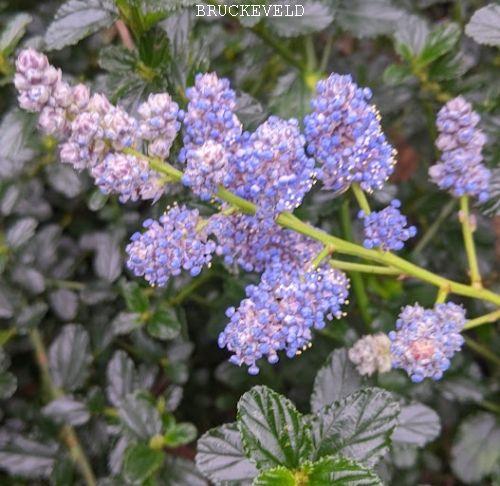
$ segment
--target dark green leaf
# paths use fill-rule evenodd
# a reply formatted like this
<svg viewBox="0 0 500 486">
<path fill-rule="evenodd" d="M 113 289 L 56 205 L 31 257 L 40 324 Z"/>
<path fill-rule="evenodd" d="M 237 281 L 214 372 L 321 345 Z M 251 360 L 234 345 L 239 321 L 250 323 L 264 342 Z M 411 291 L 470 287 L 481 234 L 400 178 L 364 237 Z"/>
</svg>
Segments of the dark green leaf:
<svg viewBox="0 0 500 486">
<path fill-rule="evenodd" d="M 289 400 L 264 386 L 256 386 L 242 396 L 238 403 L 238 426 L 246 454 L 254 460 L 259 468 L 268 468 L 283 465 L 295 469 L 303 460 L 308 459 L 312 449 L 311 432 L 309 425 Z"/>
<path fill-rule="evenodd" d="M 394 35 L 396 51 L 400 54 L 402 58 L 411 63 L 413 57 L 417 57 L 423 49 L 429 34 L 429 30 L 427 22 L 421 17 L 414 15 L 405 14 L 399 21 Z"/>
<path fill-rule="evenodd" d="M 490 475 L 498 464 L 500 460 L 500 427 L 494 415 L 489 413 L 478 413 L 464 420 L 460 426 L 457 435 L 454 440 L 451 453 L 452 457 L 451 465 L 454 472 L 459 479 L 467 483 L 477 484 L 486 476 Z"/>
<path fill-rule="evenodd" d="M 449 80 L 458 78 L 464 75 L 471 67 L 471 62 L 470 58 L 461 52 L 455 53 L 457 54 L 451 53 L 442 57 L 431 64 L 428 69 L 429 77 L 430 79 L 438 81 Z"/>
<path fill-rule="evenodd" d="M 83 188 L 82 179 L 73 168 L 62 164 L 49 166 L 46 170 L 48 182 L 53 189 L 68 198 L 74 198 L 82 192 Z"/>
<path fill-rule="evenodd" d="M 149 307 L 149 302 L 145 292 L 138 284 L 137 282 L 132 282 L 120 281 L 120 288 L 122 295 L 125 300 L 128 310 L 138 313 L 142 313 L 147 311 Z"/>
<path fill-rule="evenodd" d="M 20 13 L 11 18 L 3 29 L 0 38 L 0 49 L 5 57 L 11 54 L 11 53 L 15 48 L 20 40 L 24 35 L 26 31 L 26 27 L 31 23 L 32 19 L 30 15 L 24 13 Z"/>
<path fill-rule="evenodd" d="M 113 320 L 111 323 L 111 326 L 113 330 L 113 334 L 118 335 L 128 334 L 132 331 L 138 329 L 141 325 L 140 318 L 140 314 L 131 312 L 120 312 Z"/>
<path fill-rule="evenodd" d="M 161 433 L 162 427 L 161 419 L 158 411 L 151 403 L 137 393 L 127 395 L 118 405 L 118 414 L 126 428 L 132 432 L 138 439 L 147 440 L 156 435 Z"/>
<path fill-rule="evenodd" d="M 106 235 L 99 240 L 94 261 L 94 267 L 97 275 L 105 280 L 109 282 L 113 282 L 120 276 L 122 269 L 122 261 L 120 248 L 115 240 L 110 235 Z"/>
<path fill-rule="evenodd" d="M 215 483 L 233 484 L 242 486 L 250 484 L 252 480 L 258 472 L 254 464 L 246 457 L 244 453 L 240 435 L 236 423 L 231 423 L 220 426 L 210 430 L 203 435 L 197 442 L 197 449 L 196 462 L 197 466 L 202 473 Z"/>
<path fill-rule="evenodd" d="M 293 12 L 297 5 L 303 7 L 304 11 L 303 16 L 276 16 L 267 18 L 266 20 L 271 29 L 279 35 L 283 37 L 292 37 L 309 34 L 323 30 L 333 21 L 335 13 L 336 1 L 334 0 L 327 2 L 319 0 L 309 0 L 305 1 L 293 0 L 289 0 L 281 4 L 288 5 Z"/>
<path fill-rule="evenodd" d="M 61 332 L 51 345 L 49 351 L 49 363 L 51 375 L 55 385 L 60 388 L 67 391 L 73 391 L 81 387 L 87 378 L 89 371 L 89 365 L 92 359 L 90 352 L 90 343 L 88 333 L 81 325 L 70 324 L 65 326 Z"/>
<path fill-rule="evenodd" d="M 169 454 L 166 456 L 165 465 L 165 470 L 168 472 L 161 478 L 164 482 L 165 486 L 207 486 L 207 483 L 196 468 L 195 464 L 191 461 Z"/>
<path fill-rule="evenodd" d="M 167 430 L 164 435 L 165 446 L 173 448 L 181 446 L 189 443 L 196 439 L 197 433 L 196 427 L 189 423 L 173 423 Z"/>
<path fill-rule="evenodd" d="M 43 443 L 28 439 L 16 434 L 8 435 L 7 440 L 0 443 L 0 467 L 12 475 L 28 478 L 39 478 L 48 477 L 51 473 L 58 447 L 54 443 L 46 441 Z"/>
<path fill-rule="evenodd" d="M 405 64 L 393 64 L 386 68 L 383 74 L 383 79 L 385 83 L 392 86 L 396 86 L 401 84 L 407 81 L 412 75 L 411 69 Z"/>
<path fill-rule="evenodd" d="M 15 249 L 19 248 L 32 238 L 35 232 L 36 228 L 38 224 L 36 220 L 30 217 L 27 217 L 20 220 L 15 223 L 7 230 L 6 237 L 7 243 L 10 248 Z"/>
<path fill-rule="evenodd" d="M 403 11 L 389 0 L 342 0 L 341 5 L 337 12 L 337 21 L 344 30 L 358 37 L 371 37 L 382 34 L 391 34 L 395 29 L 403 14 Z"/>
<path fill-rule="evenodd" d="M 319 415 L 312 418 L 313 436 L 317 457 L 339 453 L 347 457 L 354 459 L 367 465 L 372 466 L 387 452 L 392 432 L 397 423 L 399 412 L 399 406 L 390 393 L 384 390 L 376 388 L 365 388 L 346 397 L 321 411 Z"/>
<path fill-rule="evenodd" d="M 422 447 L 427 443 L 435 439 L 439 434 L 441 428 L 439 417 L 431 408 L 419 403 L 415 403 L 402 406 L 399 416 L 398 424 L 392 434 L 392 440 L 396 442 L 416 445 Z"/>
<path fill-rule="evenodd" d="M 73 320 L 76 316 L 78 309 L 78 299 L 76 293 L 73 292 L 67 289 L 59 289 L 55 291 L 50 293 L 49 298 L 50 304 L 53 311 L 57 314 L 60 319 L 67 321 Z"/>
<path fill-rule="evenodd" d="M 15 322 L 17 329 L 19 333 L 25 333 L 37 326 L 38 326 L 44 317 L 48 310 L 48 306 L 45 302 L 39 301 L 27 306 L 25 306 L 17 316 Z"/>
<path fill-rule="evenodd" d="M 500 5 L 496 5 L 492 3 L 475 12 L 470 21 L 466 26 L 465 30 L 466 34 L 474 39 L 477 43 L 495 46 L 500 46 Z"/>
<path fill-rule="evenodd" d="M 75 44 L 82 39 L 94 33 L 103 28 L 109 27 L 116 20 L 117 16 L 113 3 L 108 0 L 67 0 L 58 10 L 53 21 L 48 28 L 45 37 L 46 48 L 50 50 L 60 49 L 66 46 Z"/>
<path fill-rule="evenodd" d="M 138 386 L 138 382 L 136 370 L 133 362 L 124 351 L 116 351 L 108 365 L 106 373 L 107 375 L 107 385 L 106 390 L 108 398 L 113 405 L 118 406 L 124 398 L 135 390 Z"/>
<path fill-rule="evenodd" d="M 165 454 L 160 450 L 154 450 L 148 447 L 146 444 L 140 443 L 128 447 L 125 453 L 123 467 L 123 471 L 126 479 L 135 484 L 142 484 L 159 470 L 163 463 Z"/>
<path fill-rule="evenodd" d="M 90 418 L 90 414 L 85 404 L 74 399 L 68 396 L 63 396 L 52 401 L 42 409 L 42 413 L 58 423 L 65 423 L 77 426 L 85 424 Z"/>
<path fill-rule="evenodd" d="M 155 311 L 152 317 L 148 321 L 146 329 L 153 337 L 163 340 L 171 340 L 176 338 L 179 334 L 181 330 L 181 324 L 178 319 L 174 308 L 168 307 L 161 307 Z"/>
<path fill-rule="evenodd" d="M 448 23 L 436 27 L 429 35 L 418 59 L 418 63 L 425 66 L 431 63 L 445 54 L 452 50 L 459 40 L 461 33 L 460 27 L 456 24 L 452 23 Z"/>
<path fill-rule="evenodd" d="M 333 351 L 327 359 L 326 363 L 318 372 L 315 378 L 313 390 L 311 397 L 311 408 L 312 412 L 317 412 L 326 406 L 331 404 L 352 393 L 360 388 L 362 379 L 352 362 L 348 358 L 346 348 L 342 348 Z"/>
<path fill-rule="evenodd" d="M 296 478 L 294 472 L 282 466 L 281 466 L 262 472 L 255 480 L 251 486 L 297 486 L 299 483 L 296 482 Z M 307 482 L 300 483 L 304 485 L 310 484 Z"/>
<path fill-rule="evenodd" d="M 340 456 L 335 456 L 331 457 L 326 457 L 313 464 L 309 473 L 309 480 L 308 484 L 312 486 L 328 485 L 343 486 L 383 486 L 383 484 L 374 472 L 364 467 L 359 463 L 347 458 Z"/>
</svg>

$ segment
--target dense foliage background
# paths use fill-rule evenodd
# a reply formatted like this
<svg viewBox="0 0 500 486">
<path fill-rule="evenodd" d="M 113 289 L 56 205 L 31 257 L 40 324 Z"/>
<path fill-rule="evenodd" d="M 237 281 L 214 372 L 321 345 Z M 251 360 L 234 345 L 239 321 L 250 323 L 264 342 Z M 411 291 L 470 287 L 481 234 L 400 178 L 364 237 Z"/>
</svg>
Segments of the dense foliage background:
<svg viewBox="0 0 500 486">
<path fill-rule="evenodd" d="M 58 163 L 55 140 L 37 134 L 35 117 L 18 110 L 12 80 L 16 51 L 27 44 L 47 52 L 52 63 L 132 111 L 151 92 L 167 91 L 183 106 L 185 92 L 197 72 L 214 71 L 229 78 L 238 95 L 238 115 L 249 130 L 272 114 L 303 119 L 315 82 L 329 72 L 351 73 L 359 85 L 371 87 L 388 137 L 399 151 L 395 174 L 384 190 L 374 194 L 374 205 L 384 205 L 396 194 L 419 234 L 403 255 L 443 276 L 466 282 L 466 263 L 455 201 L 428 182 L 427 168 L 435 162 L 435 116 L 442 103 L 462 93 L 481 115 L 481 127 L 488 136 L 485 159 L 494 172 L 491 202 L 476 208 L 478 258 L 485 286 L 499 290 L 498 263 L 500 256 L 500 134 L 500 5 L 471 0 L 302 0 L 307 15 L 301 18 L 239 19 L 196 18 L 191 0 L 90 0 L 48 1 L 0 1 L 0 269 L 0 484 L 78 484 L 80 473 L 72 461 L 83 451 L 73 448 L 75 431 L 96 476 L 105 484 L 148 481 L 152 484 L 206 484 L 193 465 L 197 438 L 210 428 L 234 420 L 238 398 L 256 384 L 264 384 L 290 398 L 302 412 L 307 410 L 315 375 L 333 349 L 349 346 L 364 333 L 391 330 L 401 305 L 417 302 L 432 307 L 437 289 L 419 281 L 355 275 L 348 315 L 315 336 L 313 348 L 293 360 L 283 359 L 276 367 L 264 366 L 257 378 L 227 362 L 226 352 L 219 350 L 215 339 L 226 323 L 225 308 L 242 300 L 245 285 L 258 279 L 256 275 L 240 273 L 217 262 L 196 278 L 176 277 L 165 289 L 151 289 L 124 269 L 124 246 L 146 217 L 159 215 L 172 200 L 187 201 L 205 211 L 204 206 L 182 190 L 156 204 L 119 204 L 116 198 L 103 196 L 86 176 Z M 439 413 L 441 434 L 423 449 L 398 446 L 376 468 L 387 484 L 500 484 L 499 368 L 499 337 L 493 324 L 467 333 L 467 344 L 441 382 L 414 384 L 401 372 L 390 372 L 373 381 L 407 401 L 418 400 Z M 314 224 L 349 239 L 359 235 L 358 223 L 353 223 L 357 209 L 348 196 L 333 198 L 315 189 L 296 213 Z M 148 466 L 135 464 L 147 445 L 127 448 L 128 442 L 153 436 L 160 431 L 165 435 L 165 450 L 149 458 Z M 494 309 L 483 302 L 453 298 L 466 306 L 470 318 Z M 433 415 L 432 428 L 440 427 Z"/>
</svg>

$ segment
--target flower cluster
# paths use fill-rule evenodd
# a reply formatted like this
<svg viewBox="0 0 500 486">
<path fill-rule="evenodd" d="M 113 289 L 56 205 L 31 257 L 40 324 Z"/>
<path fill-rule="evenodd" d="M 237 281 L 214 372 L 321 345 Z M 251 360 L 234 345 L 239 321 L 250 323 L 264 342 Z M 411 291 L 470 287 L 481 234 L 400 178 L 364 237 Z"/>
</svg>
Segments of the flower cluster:
<svg viewBox="0 0 500 486">
<path fill-rule="evenodd" d="M 148 150 L 148 154 L 164 159 L 168 157 L 172 145 L 180 128 L 180 122 L 178 121 L 179 111 L 179 107 L 167 93 L 149 95 L 148 100 L 139 106 L 138 112 L 141 117 L 139 128 L 140 137 L 145 140 L 149 141 Z"/>
<path fill-rule="evenodd" d="M 216 236 L 217 244 L 216 253 L 224 258 L 225 263 L 231 266 L 234 262 L 246 271 L 262 272 L 273 263 L 298 267 L 311 260 L 322 249 L 320 244 L 307 238 L 301 234 L 284 229 L 270 221 L 261 221 L 255 216 L 237 213 L 229 215 L 217 214 L 210 217 L 207 229 Z"/>
<path fill-rule="evenodd" d="M 367 215 L 362 211 L 359 212 L 359 217 L 363 219 L 364 227 L 364 236 L 365 238 L 363 243 L 366 248 L 379 248 L 383 250 L 401 250 L 404 246 L 404 242 L 416 235 L 417 231 L 416 226 L 407 226 L 407 218 L 398 210 L 401 205 L 400 200 L 394 199 L 389 206 L 380 211 L 372 212 Z"/>
<path fill-rule="evenodd" d="M 146 200 L 151 199 L 155 201 L 159 199 L 164 191 L 161 177 L 150 169 L 147 161 L 141 158 L 121 153 L 112 153 L 107 155 L 102 162 L 91 168 L 91 173 L 95 180 L 96 185 L 106 194 L 119 194 L 119 198 L 120 202 L 124 203 L 130 200 L 135 201 L 142 199 Z"/>
<path fill-rule="evenodd" d="M 219 337 L 219 347 L 225 347 L 234 354 L 229 360 L 236 365 L 246 365 L 250 374 L 256 374 L 260 371 L 256 363 L 260 358 L 266 358 L 271 365 L 278 361 L 278 351 L 285 351 L 288 357 L 292 358 L 310 346 L 312 335 L 312 329 L 322 329 L 325 325 L 325 313 L 329 319 L 342 317 L 341 305 L 347 300 L 349 283 L 347 277 L 342 272 L 327 267 L 303 272 L 291 269 L 285 272 L 268 269 L 263 275 L 259 285 L 249 285 L 246 290 L 247 298 L 242 301 L 237 309 L 230 307 L 225 314 L 231 319 Z"/>
<path fill-rule="evenodd" d="M 491 173 L 483 164 L 482 149 L 486 140 L 484 135 L 477 127 L 479 120 L 479 115 L 472 110 L 472 106 L 461 96 L 448 101 L 438 113 L 437 124 L 439 135 L 436 141 L 436 145 L 441 152 L 441 160 L 429 168 L 429 174 L 433 182 L 438 185 L 440 189 L 450 191 L 454 197 L 460 197 L 466 195 L 477 197 L 480 202 L 486 201 L 489 197 L 489 185 Z"/>
<path fill-rule="evenodd" d="M 304 130 L 309 152 L 319 162 L 318 178 L 324 183 L 324 188 L 342 192 L 353 183 L 359 183 L 361 188 L 369 192 L 375 189 L 380 189 L 393 171 L 395 151 L 388 143 L 381 129 L 378 112 L 374 106 L 367 104 L 372 95 L 368 88 L 359 88 L 352 80 L 351 76 L 332 74 L 328 79 L 317 82 L 316 95 L 311 101 L 312 113 L 304 118 Z"/>
<path fill-rule="evenodd" d="M 21 52 L 16 62 L 16 72 L 14 80 L 15 86 L 19 93 L 18 99 L 21 107 L 32 112 L 40 112 L 38 124 L 40 129 L 45 133 L 62 139 L 68 136 L 70 132 L 70 119 L 86 107 L 89 101 L 90 93 L 87 87 L 80 83 L 73 88 L 61 79 L 61 71 L 50 65 L 46 56 L 32 49 L 26 49 Z"/>
<path fill-rule="evenodd" d="M 389 372 L 392 366 L 390 348 L 391 342 L 385 333 L 379 333 L 374 335 L 367 335 L 358 340 L 348 352 L 348 356 L 351 362 L 355 364 L 358 371 L 361 375 L 365 375 L 372 376 L 375 372 L 384 373 Z"/>
<path fill-rule="evenodd" d="M 186 169 L 181 181 L 203 200 L 208 200 L 216 193 L 219 185 L 227 185 L 229 178 L 229 155 L 224 146 L 219 143 L 209 140 L 198 148 L 187 151 L 186 162 Z"/>
<path fill-rule="evenodd" d="M 429 377 L 435 380 L 439 380 L 450 365 L 450 360 L 455 352 L 459 351 L 463 343 L 463 338 L 460 333 L 465 323 L 465 310 L 460 306 L 453 303 L 435 304 L 434 309 L 425 309 L 417 304 L 413 306 L 407 306 L 403 308 L 396 323 L 396 330 L 389 333 L 394 368 L 402 368 L 408 373 L 413 382 L 421 382 L 424 378 Z"/>
<path fill-rule="evenodd" d="M 147 230 L 143 233 L 135 233 L 126 249 L 129 256 L 127 266 L 138 276 L 143 276 L 151 285 L 164 286 L 170 277 L 179 275 L 182 270 L 187 270 L 193 276 L 198 275 L 204 266 L 210 263 L 215 247 L 215 243 L 207 238 L 207 233 L 199 226 L 204 226 L 197 210 L 190 210 L 183 206 L 174 206 L 157 221 L 149 219 L 142 224 Z"/>
<path fill-rule="evenodd" d="M 185 91 L 189 101 L 186 113 L 181 116 L 184 127 L 184 150 L 181 154 L 181 160 L 185 160 L 186 151 L 203 145 L 206 141 L 211 140 L 223 145 L 228 146 L 238 139 L 242 132 L 242 125 L 234 113 L 236 105 L 236 95 L 230 88 L 228 79 L 219 79 L 215 73 L 198 74 L 195 79 L 195 85 Z"/>
<path fill-rule="evenodd" d="M 235 156 L 233 176 L 228 182 L 229 187 L 233 188 L 236 194 L 258 204 L 258 214 L 264 216 L 274 216 L 281 212 L 291 211 L 300 205 L 305 195 L 312 187 L 315 161 L 307 156 L 304 149 L 305 141 L 299 130 L 298 121 L 294 119 L 286 121 L 272 115 L 268 120 L 259 126 L 255 132 L 243 139 Z"/>
</svg>

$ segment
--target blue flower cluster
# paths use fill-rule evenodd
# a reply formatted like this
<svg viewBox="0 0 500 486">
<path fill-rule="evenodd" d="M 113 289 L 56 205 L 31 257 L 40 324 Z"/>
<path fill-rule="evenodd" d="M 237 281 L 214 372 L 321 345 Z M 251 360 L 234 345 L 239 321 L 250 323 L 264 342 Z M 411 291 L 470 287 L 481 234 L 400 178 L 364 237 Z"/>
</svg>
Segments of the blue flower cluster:
<svg viewBox="0 0 500 486">
<path fill-rule="evenodd" d="M 290 267 L 285 271 L 271 267 L 263 274 L 260 284 L 248 286 L 246 290 L 247 298 L 242 301 L 237 309 L 230 307 L 226 313 L 230 320 L 224 331 L 220 334 L 218 342 L 221 348 L 226 348 L 234 354 L 229 360 L 236 365 L 246 365 L 250 374 L 256 374 L 260 371 L 256 363 L 260 358 L 266 358 L 271 365 L 279 361 L 278 352 L 283 350 L 290 359 L 311 346 L 312 329 L 322 329 L 325 325 L 325 313 L 329 319 L 342 317 L 341 306 L 347 301 L 349 281 L 343 272 L 326 267 L 302 272 Z"/>
<path fill-rule="evenodd" d="M 435 380 L 439 380 L 450 365 L 450 360 L 455 353 L 459 351 L 464 341 L 460 333 L 465 323 L 465 310 L 461 306 L 451 303 L 435 304 L 434 309 L 425 309 L 417 304 L 413 306 L 407 306 L 403 308 L 396 323 L 396 330 L 389 333 L 391 344 L 392 363 L 394 368 L 402 368 L 407 372 L 413 382 L 421 382 L 424 378 L 429 377 Z"/>
<path fill-rule="evenodd" d="M 448 101 L 439 112 L 437 118 L 437 125 L 439 136 L 436 141 L 436 145 L 441 152 L 441 160 L 429 168 L 429 174 L 433 182 L 438 185 L 440 189 L 449 191 L 455 197 L 466 195 L 477 197 L 480 202 L 486 201 L 489 197 L 489 187 L 491 172 L 483 165 L 482 149 L 486 139 L 484 135 L 477 127 L 479 120 L 479 115 L 472 110 L 472 106 L 461 96 Z"/>
<path fill-rule="evenodd" d="M 394 199 L 387 207 L 380 211 L 372 212 L 367 216 L 362 210 L 358 213 L 359 218 L 363 219 L 364 227 L 364 236 L 365 238 L 363 243 L 366 248 L 379 248 L 383 250 L 401 250 L 404 246 L 404 242 L 416 235 L 417 231 L 415 226 L 407 226 L 407 218 L 398 210 L 401 205 L 400 200 Z"/>
<path fill-rule="evenodd" d="M 185 91 L 189 101 L 186 113 L 181 115 L 184 128 L 184 134 L 183 138 L 184 148 L 180 155 L 181 161 L 185 161 L 186 151 L 203 145 L 206 141 L 211 140 L 228 147 L 241 136 L 242 130 L 242 125 L 234 113 L 236 105 L 236 97 L 234 91 L 230 89 L 229 80 L 225 79 L 219 79 L 215 73 L 198 74 L 195 79 L 195 85 Z"/>
<path fill-rule="evenodd" d="M 285 211 L 291 211 L 300 205 L 305 194 L 312 188 L 314 172 L 314 159 L 307 157 L 304 149 L 305 141 L 299 130 L 298 121 L 294 119 L 286 121 L 272 115 L 268 120 L 259 126 L 255 132 L 243 139 L 241 147 L 235 155 L 233 177 L 229 182 L 229 187 L 233 188 L 238 195 L 258 204 L 258 216 L 274 216 Z"/>
<path fill-rule="evenodd" d="M 217 191 L 219 185 L 227 186 L 230 179 L 229 162 L 229 154 L 222 144 L 209 140 L 198 148 L 187 151 L 186 160 L 186 167 L 182 179 L 183 184 L 187 186 L 203 200 L 209 200 Z"/>
<path fill-rule="evenodd" d="M 179 275 L 182 270 L 187 270 L 193 276 L 198 275 L 204 266 L 210 264 L 215 247 L 215 243 L 207 237 L 206 233 L 203 229 L 204 223 L 197 210 L 188 209 L 184 206 L 174 206 L 157 221 L 149 219 L 142 224 L 147 230 L 143 233 L 135 232 L 126 248 L 129 258 L 127 264 L 129 268 L 135 275 L 144 277 L 151 285 L 164 286 L 171 276 Z"/>
<path fill-rule="evenodd" d="M 304 131 L 310 155 L 314 156 L 319 164 L 318 177 L 324 184 L 324 188 L 336 191 L 345 191 L 353 182 L 358 183 L 367 193 L 381 188 L 393 171 L 395 163 L 395 151 L 388 143 L 380 125 L 380 118 L 376 108 L 368 103 L 371 97 L 371 91 L 367 88 L 359 88 L 352 80 L 351 76 L 332 74 L 328 79 L 319 81 L 316 88 L 316 96 L 311 100 L 312 113 L 304 118 Z"/>
<path fill-rule="evenodd" d="M 210 217 L 206 230 L 215 235 L 217 242 L 216 254 L 224 257 L 224 262 L 228 265 L 238 264 L 244 271 L 261 273 L 273 263 L 298 267 L 311 260 L 322 249 L 320 244 L 300 234 L 280 227 L 272 222 L 259 220 L 256 216 L 245 215 L 240 213 L 231 214 L 227 216 L 220 213 Z"/>
</svg>

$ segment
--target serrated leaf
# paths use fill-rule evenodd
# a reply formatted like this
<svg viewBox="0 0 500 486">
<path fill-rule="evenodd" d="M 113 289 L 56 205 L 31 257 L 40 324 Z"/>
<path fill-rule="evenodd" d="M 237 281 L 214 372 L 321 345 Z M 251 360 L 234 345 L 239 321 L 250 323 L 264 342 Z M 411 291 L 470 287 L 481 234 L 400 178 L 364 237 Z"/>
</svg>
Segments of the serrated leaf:
<svg viewBox="0 0 500 486">
<path fill-rule="evenodd" d="M 124 351 L 116 351 L 109 363 L 106 371 L 107 379 L 107 384 L 106 391 L 108 398 L 113 405 L 118 406 L 123 399 L 137 388 L 138 384 L 137 375 L 133 361 L 128 356 Z"/>
<path fill-rule="evenodd" d="M 90 414 L 85 404 L 74 399 L 68 396 L 63 396 L 52 401 L 41 410 L 43 414 L 58 423 L 65 423 L 76 426 L 85 424 L 90 418 Z"/>
<path fill-rule="evenodd" d="M 451 453 L 452 456 L 451 465 L 454 472 L 463 482 L 477 484 L 486 476 L 492 473 L 500 460 L 500 427 L 494 415 L 489 413 L 478 413 L 466 419 L 460 426 L 457 434 L 454 440 Z"/>
<path fill-rule="evenodd" d="M 168 429 L 164 435 L 164 442 L 167 447 L 175 448 L 189 443 L 196 439 L 197 433 L 196 427 L 192 424 L 185 422 L 183 423 L 175 423 L 168 427 Z"/>
<path fill-rule="evenodd" d="M 44 317 L 48 310 L 48 306 L 45 302 L 39 301 L 27 306 L 23 307 L 20 313 L 16 317 L 15 323 L 19 333 L 25 333 L 29 330 L 39 325 Z"/>
<path fill-rule="evenodd" d="M 109 27 L 117 18 L 116 11 L 112 2 L 108 0 L 68 0 L 59 8 L 52 23 L 49 26 L 45 35 L 45 42 L 48 50 L 61 49 L 66 46 L 72 45 L 103 28 Z"/>
<path fill-rule="evenodd" d="M 140 314 L 136 313 L 128 312 L 120 312 L 113 320 L 111 323 L 112 330 L 114 335 L 120 335 L 127 334 L 134 330 L 138 329 L 141 325 L 140 318 Z"/>
<path fill-rule="evenodd" d="M 244 486 L 250 484 L 252 480 L 258 473 L 257 469 L 253 463 L 245 456 L 239 431 L 236 423 L 231 423 L 214 428 L 205 433 L 197 442 L 197 446 L 196 463 L 199 470 L 213 482 L 231 485 L 231 484 Z"/>
<path fill-rule="evenodd" d="M 253 481 L 252 486 L 297 486 L 298 483 L 296 482 L 294 472 L 282 466 L 280 466 L 275 468 L 265 471 L 259 474 L 257 478 Z M 303 483 L 301 484 L 308 484 L 308 482 Z"/>
<path fill-rule="evenodd" d="M 4 27 L 0 36 L 0 49 L 5 57 L 10 55 L 26 32 L 26 27 L 32 22 L 32 17 L 25 13 L 19 13 L 10 19 Z"/>
<path fill-rule="evenodd" d="M 13 225 L 9 227 L 6 233 L 6 238 L 8 246 L 13 249 L 18 249 L 32 238 L 35 232 L 38 223 L 35 219 L 30 217 L 26 217 L 17 221 Z"/>
<path fill-rule="evenodd" d="M 396 50 L 406 61 L 411 62 L 412 58 L 418 56 L 424 47 L 429 34 L 429 28 L 426 20 L 418 16 L 406 14 L 399 21 L 394 35 L 395 41 L 395 46 Z"/>
<path fill-rule="evenodd" d="M 385 83 L 392 86 L 396 86 L 401 84 L 407 81 L 412 75 L 411 70 L 408 65 L 404 64 L 394 64 L 387 67 L 384 71 L 383 75 L 383 79 Z"/>
<path fill-rule="evenodd" d="M 165 470 L 168 471 L 168 476 L 164 478 L 165 486 L 183 486 L 187 485 L 192 486 L 207 486 L 207 483 L 196 468 L 195 464 L 191 461 L 168 454 L 165 459 Z"/>
<path fill-rule="evenodd" d="M 309 463 L 305 465 L 298 471 L 291 471 L 283 467 L 275 468 L 261 473 L 254 481 L 253 486 L 324 486 L 328 485 L 343 486 L 381 486 L 383 484 L 374 472 L 364 467 L 360 464 L 354 461 L 341 456 L 327 456 L 314 463 Z"/>
<path fill-rule="evenodd" d="M 94 261 L 94 267 L 97 275 L 110 283 L 115 281 L 120 276 L 122 269 L 122 258 L 120 249 L 116 241 L 108 235 L 106 235 L 99 240 L 96 250 L 96 255 Z"/>
<path fill-rule="evenodd" d="M 459 40 L 461 33 L 460 27 L 454 23 L 447 23 L 438 26 L 429 34 L 422 50 L 418 57 L 418 63 L 421 65 L 426 66 L 442 56 L 452 50 Z"/>
<path fill-rule="evenodd" d="M 344 30 L 360 38 L 393 33 L 404 12 L 389 0 L 342 0 L 341 5 L 337 11 L 337 21 Z"/>
<path fill-rule="evenodd" d="M 392 434 L 392 440 L 395 442 L 415 445 L 422 447 L 436 438 L 441 430 L 439 417 L 436 412 L 430 408 L 420 403 L 414 403 L 408 405 L 402 406 L 400 411 L 398 423 Z"/>
<path fill-rule="evenodd" d="M 465 32 L 468 36 L 473 38 L 477 43 L 493 46 L 500 46 L 500 5 L 496 5 L 492 3 L 476 11 L 467 25 L 466 24 Z"/>
<path fill-rule="evenodd" d="M 303 16 L 277 16 L 266 18 L 266 22 L 272 30 L 282 37 L 293 37 L 310 34 L 314 32 L 318 32 L 324 29 L 333 21 L 335 14 L 335 7 L 338 2 L 334 0 L 330 0 L 328 3 L 320 0 L 309 0 L 307 1 L 289 0 L 280 3 L 280 5 L 289 5 L 291 9 L 295 9 L 296 4 L 302 6 L 304 10 Z"/>
<path fill-rule="evenodd" d="M 155 311 L 149 320 L 146 327 L 149 334 L 158 339 L 165 340 L 171 340 L 176 338 L 179 334 L 181 330 L 181 324 L 177 316 L 175 309 L 170 307 L 161 307 Z"/>
<path fill-rule="evenodd" d="M 348 358 L 346 348 L 342 348 L 333 351 L 326 360 L 326 364 L 319 370 L 315 378 L 313 390 L 311 397 L 311 408 L 312 412 L 317 412 L 326 406 L 331 404 L 358 390 L 361 385 L 362 379 L 352 362 Z"/>
<path fill-rule="evenodd" d="M 160 450 L 154 450 L 148 447 L 148 445 L 141 443 L 128 446 L 125 453 L 123 465 L 123 471 L 126 479 L 134 484 L 144 484 L 144 482 L 157 472 L 162 465 L 164 460 L 164 452 Z"/>
<path fill-rule="evenodd" d="M 138 284 L 139 283 L 133 281 L 129 282 L 122 280 L 120 283 L 120 290 L 122 295 L 125 300 L 128 310 L 133 312 L 142 313 L 147 311 L 149 307 L 149 302 L 145 292 Z"/>
<path fill-rule="evenodd" d="M 70 324 L 65 326 L 61 332 L 51 345 L 49 351 L 49 363 L 51 375 L 55 385 L 60 388 L 67 391 L 73 391 L 81 387 L 87 378 L 89 371 L 89 365 L 92 359 L 90 352 L 90 341 L 88 333 L 81 325 L 74 324 Z"/>
<path fill-rule="evenodd" d="M 50 303 L 51 307 L 56 314 L 63 320 L 68 321 L 72 320 L 76 317 L 78 309 L 78 299 L 77 294 L 67 289 L 59 289 L 55 291 L 50 293 L 49 298 Z"/>
<path fill-rule="evenodd" d="M 49 476 L 53 468 L 57 451 L 57 445 L 51 442 L 46 441 L 42 443 L 32 440 L 16 434 L 8 436 L 8 440 L 0 445 L 0 468 L 6 470 L 9 474 L 26 478 L 44 478 Z"/>
<path fill-rule="evenodd" d="M 355 392 L 321 411 L 318 416 L 312 418 L 312 427 L 314 443 L 317 457 L 334 454 L 341 454 L 367 465 L 372 466 L 387 452 L 392 432 L 397 423 L 399 412 L 399 406 L 390 393 L 384 390 L 376 388 L 367 388 Z"/>
<path fill-rule="evenodd" d="M 137 392 L 127 395 L 118 405 L 118 413 L 121 420 L 125 427 L 135 435 L 138 439 L 147 440 L 161 432 L 162 428 L 162 422 L 158 410 Z"/>
<path fill-rule="evenodd" d="M 83 188 L 82 181 L 77 172 L 71 167 L 61 164 L 59 164 L 50 166 L 46 169 L 48 182 L 53 189 L 68 198 L 73 198 L 82 192 Z"/>
<path fill-rule="evenodd" d="M 309 425 L 289 400 L 264 386 L 256 386 L 242 396 L 238 403 L 238 427 L 246 455 L 255 461 L 258 468 L 269 468 L 282 465 L 292 468 L 296 467 L 304 460 L 308 458 L 312 448 L 311 431 Z"/>
</svg>

